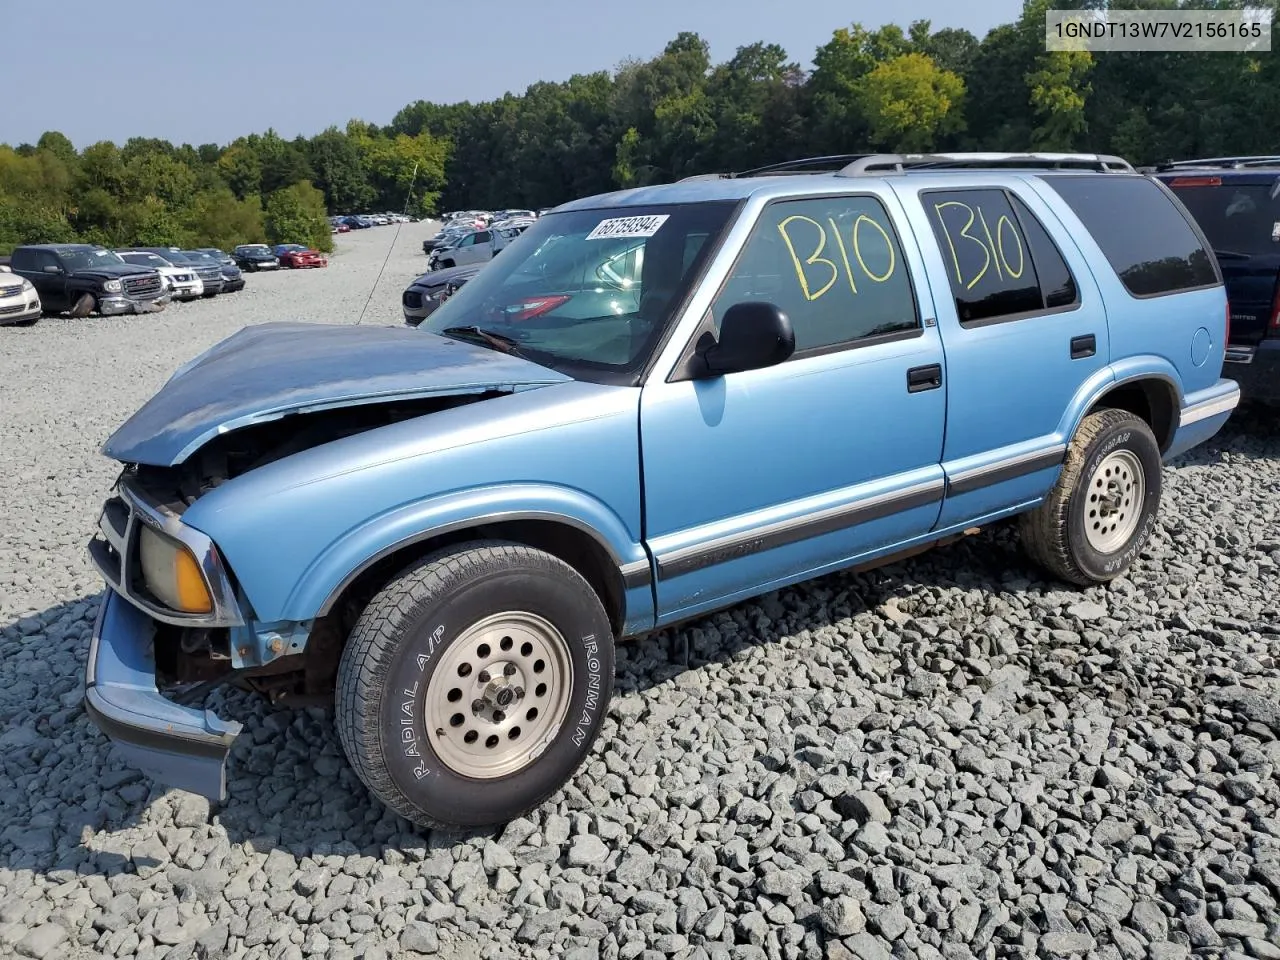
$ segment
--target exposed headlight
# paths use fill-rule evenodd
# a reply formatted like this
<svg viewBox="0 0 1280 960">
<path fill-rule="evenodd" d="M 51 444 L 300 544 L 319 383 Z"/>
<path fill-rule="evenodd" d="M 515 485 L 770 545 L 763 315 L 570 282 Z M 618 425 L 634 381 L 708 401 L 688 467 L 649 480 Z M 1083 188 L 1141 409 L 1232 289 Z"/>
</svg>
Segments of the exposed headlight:
<svg viewBox="0 0 1280 960">
<path fill-rule="evenodd" d="M 22 282 L 22 289 L 25 291 L 29 291 L 34 290 L 34 286 L 30 281 L 23 277 Z"/>
<path fill-rule="evenodd" d="M 115 293 L 122 291 L 122 282 L 117 279 L 110 279 L 103 282 L 103 288 L 106 292 Z"/>
<path fill-rule="evenodd" d="M 143 526 L 139 538 L 139 556 L 144 582 L 153 595 L 172 609 L 193 614 L 209 613 L 212 609 L 212 599 L 196 559 L 186 547 L 149 527 Z"/>
</svg>

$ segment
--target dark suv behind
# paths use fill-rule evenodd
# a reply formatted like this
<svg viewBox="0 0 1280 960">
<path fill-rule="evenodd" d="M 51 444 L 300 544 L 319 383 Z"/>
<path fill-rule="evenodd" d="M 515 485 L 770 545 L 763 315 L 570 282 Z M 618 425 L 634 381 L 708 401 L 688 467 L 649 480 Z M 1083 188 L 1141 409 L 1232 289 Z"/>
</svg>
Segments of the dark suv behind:
<svg viewBox="0 0 1280 960">
<path fill-rule="evenodd" d="M 1168 185 L 1193 215 L 1211 243 L 1225 279 L 1230 309 L 1230 333 L 1222 375 L 1240 383 L 1243 398 L 1280 406 L 1280 156 L 1198 159 L 1165 164 L 1155 169 L 1155 175 Z"/>
<path fill-rule="evenodd" d="M 36 288 L 47 313 L 70 312 L 72 316 L 83 317 L 95 312 L 105 316 L 149 312 L 162 309 L 171 298 L 157 270 L 128 263 L 113 251 L 91 244 L 44 244 L 20 246 L 12 252 L 11 271 L 29 280 Z"/>
</svg>

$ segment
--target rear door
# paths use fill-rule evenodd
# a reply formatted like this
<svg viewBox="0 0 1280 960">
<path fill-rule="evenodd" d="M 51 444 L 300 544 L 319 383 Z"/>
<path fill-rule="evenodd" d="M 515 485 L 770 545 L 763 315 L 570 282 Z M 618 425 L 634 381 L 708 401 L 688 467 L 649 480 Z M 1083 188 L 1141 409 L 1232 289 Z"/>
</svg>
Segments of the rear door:
<svg viewBox="0 0 1280 960">
<path fill-rule="evenodd" d="M 1219 262 L 1226 286 L 1231 312 L 1231 340 L 1233 344 L 1255 345 L 1265 337 L 1269 325 L 1280 326 L 1280 174 L 1251 172 L 1246 174 L 1230 173 L 1226 175 L 1167 175 L 1162 178 L 1188 209 L 1206 235 Z"/>
<path fill-rule="evenodd" d="M 989 181 L 943 188 L 907 183 L 895 185 L 914 220 L 932 274 L 948 284 L 937 296 L 937 318 L 945 346 L 949 379 L 946 440 L 942 463 L 947 476 L 947 495 L 938 528 L 991 519 L 1041 497 L 1051 486 L 1066 453 L 1060 426 L 1082 384 L 1103 373 L 1109 361 L 1109 326 L 1103 299 L 1082 253 L 1043 199 L 1023 180 Z"/>
</svg>

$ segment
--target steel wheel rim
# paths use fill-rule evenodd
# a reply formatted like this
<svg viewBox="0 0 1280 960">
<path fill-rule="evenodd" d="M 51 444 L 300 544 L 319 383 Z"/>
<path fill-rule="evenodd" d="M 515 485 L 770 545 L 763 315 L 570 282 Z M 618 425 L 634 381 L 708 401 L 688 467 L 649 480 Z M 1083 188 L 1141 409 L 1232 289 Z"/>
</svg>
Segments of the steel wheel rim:
<svg viewBox="0 0 1280 960">
<path fill-rule="evenodd" d="M 1100 553 L 1109 554 L 1123 547 L 1129 540 L 1138 526 L 1145 498 L 1145 475 L 1141 462 L 1135 454 L 1126 450 L 1116 450 L 1105 457 L 1091 476 L 1087 490 L 1085 524 L 1086 538 L 1092 548 Z"/>
<path fill-rule="evenodd" d="M 573 682 L 573 668 L 567 641 L 551 623 L 533 613 L 509 611 L 489 616 L 469 627 L 445 649 L 426 690 L 425 719 L 433 750 L 452 772 L 471 779 L 493 779 L 518 773 L 538 758 L 558 732 L 567 714 Z"/>
</svg>

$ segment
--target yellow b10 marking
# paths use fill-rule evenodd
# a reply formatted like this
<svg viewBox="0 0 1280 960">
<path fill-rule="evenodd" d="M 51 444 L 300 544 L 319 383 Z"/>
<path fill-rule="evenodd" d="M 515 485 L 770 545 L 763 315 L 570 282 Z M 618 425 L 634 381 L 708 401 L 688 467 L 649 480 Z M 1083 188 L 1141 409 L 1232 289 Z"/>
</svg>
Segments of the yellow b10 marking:
<svg viewBox="0 0 1280 960">
<path fill-rule="evenodd" d="M 850 230 L 848 247 L 834 219 L 829 217 L 830 234 L 825 226 L 814 219 L 801 215 L 793 215 L 781 221 L 777 226 L 790 255 L 802 293 L 807 301 L 814 301 L 826 294 L 839 280 L 841 271 L 836 262 L 823 256 L 830 235 L 838 249 L 846 278 L 853 293 L 858 294 L 858 289 L 849 255 L 850 248 L 857 263 L 867 278 L 878 283 L 887 281 L 896 271 L 896 257 L 892 240 L 885 227 L 865 214 L 860 214 L 854 221 Z M 867 225 L 879 232 L 889 256 L 888 267 L 879 275 L 867 266 L 862 254 L 863 228 Z M 812 252 L 806 258 L 797 253 L 796 242 L 789 228 L 796 223 L 807 224 L 817 231 Z M 815 290 L 806 268 L 820 265 L 830 270 L 830 276 L 820 289 Z"/>
<path fill-rule="evenodd" d="M 1003 279 L 1006 274 L 1013 279 L 1020 279 L 1024 273 L 1026 255 L 1019 232 L 1011 219 L 1003 214 L 998 218 L 994 236 L 988 225 L 981 207 L 976 208 L 959 201 L 947 201 L 935 204 L 935 214 L 948 243 L 958 283 L 968 290 L 973 288 L 987 273 L 994 263 L 998 278 Z M 984 254 L 984 264 L 967 282 L 959 261 L 956 246 L 957 238 L 962 238 L 978 245 Z M 968 219 L 957 234 L 947 222 L 942 212 L 945 207 L 959 207 L 968 214 Z M 1005 252 L 1004 240 L 1006 227 L 1010 231 L 1019 256 L 1018 268 L 1014 270 Z M 976 219 L 981 224 L 986 240 L 970 233 Z"/>
</svg>

